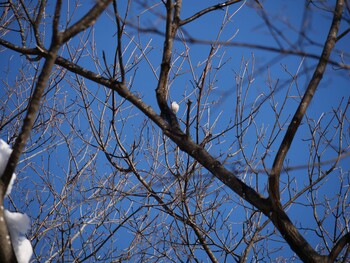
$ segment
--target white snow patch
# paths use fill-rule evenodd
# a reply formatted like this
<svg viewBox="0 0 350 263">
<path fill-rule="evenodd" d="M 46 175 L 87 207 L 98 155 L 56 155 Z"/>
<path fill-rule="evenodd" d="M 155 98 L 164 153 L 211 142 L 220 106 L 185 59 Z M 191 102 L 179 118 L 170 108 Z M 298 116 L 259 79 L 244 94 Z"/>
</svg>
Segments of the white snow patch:
<svg viewBox="0 0 350 263">
<path fill-rule="evenodd" d="M 25 237 L 25 233 L 27 232 L 30 227 L 30 221 L 29 217 L 25 214 L 14 212 L 9 212 L 8 210 L 4 210 L 5 219 L 10 233 L 12 243 L 14 250 L 18 263 L 28 263 L 32 255 L 33 251 L 30 241 Z"/>
<path fill-rule="evenodd" d="M 10 212 L 1 205 L 0 210 L 3 210 L 4 214 L 4 218 L 0 216 L 0 222 L 5 220 L 11 237 L 12 244 L 18 263 L 28 263 L 33 253 L 33 250 L 30 241 L 25 237 L 25 233 L 27 232 L 30 227 L 30 221 L 29 217 L 25 214 L 14 212 Z M 0 138 L 0 178 L 4 172 L 10 156 L 12 151 L 9 145 Z M 9 185 L 6 192 L 6 195 L 9 195 L 12 189 L 13 183 L 16 178 L 16 174 L 13 174 Z M 10 237 L 6 235 L 6 239 L 10 242 Z"/>
<path fill-rule="evenodd" d="M 9 158 L 12 152 L 12 150 L 8 144 L 1 139 L 0 140 L 0 175 L 2 175 L 5 169 Z"/>
<path fill-rule="evenodd" d="M 0 140 L 0 177 L 2 176 L 5 170 L 7 163 L 12 152 L 12 150 L 8 144 L 1 139 Z M 13 184 L 16 178 L 16 174 L 13 174 L 5 195 L 9 195 L 11 192 Z"/>
</svg>

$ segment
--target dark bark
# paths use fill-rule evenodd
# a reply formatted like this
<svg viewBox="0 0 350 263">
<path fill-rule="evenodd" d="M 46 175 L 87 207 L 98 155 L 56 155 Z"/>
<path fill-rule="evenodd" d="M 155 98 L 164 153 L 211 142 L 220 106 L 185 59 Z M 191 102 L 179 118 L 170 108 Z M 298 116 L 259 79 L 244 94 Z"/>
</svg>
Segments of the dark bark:
<svg viewBox="0 0 350 263">
<path fill-rule="evenodd" d="M 5 221 L 4 214 L 3 197 L 4 199 L 5 192 L 3 192 L 5 188 L 3 184 L 2 180 L 0 180 L 0 230 L 0 262 L 9 263 L 17 263 L 17 260 L 12 246 L 10 237 L 8 229 Z"/>
</svg>

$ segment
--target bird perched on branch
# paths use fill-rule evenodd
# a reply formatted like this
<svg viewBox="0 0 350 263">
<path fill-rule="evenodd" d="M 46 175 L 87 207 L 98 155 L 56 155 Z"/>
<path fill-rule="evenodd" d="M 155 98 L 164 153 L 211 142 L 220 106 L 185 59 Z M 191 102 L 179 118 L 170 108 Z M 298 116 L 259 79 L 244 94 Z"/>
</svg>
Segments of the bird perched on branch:
<svg viewBox="0 0 350 263">
<path fill-rule="evenodd" d="M 179 106 L 176 101 L 173 101 L 171 104 L 171 109 L 174 114 L 176 114 L 178 112 L 179 108 Z"/>
</svg>

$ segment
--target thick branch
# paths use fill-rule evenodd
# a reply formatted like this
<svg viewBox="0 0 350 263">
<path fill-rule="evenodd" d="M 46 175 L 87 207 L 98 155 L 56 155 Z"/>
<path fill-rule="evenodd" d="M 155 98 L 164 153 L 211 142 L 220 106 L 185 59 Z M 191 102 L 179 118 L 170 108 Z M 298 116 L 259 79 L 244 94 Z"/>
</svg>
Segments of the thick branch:
<svg viewBox="0 0 350 263">
<path fill-rule="evenodd" d="M 283 237 L 287 242 L 291 248 L 299 257 L 303 262 L 312 262 L 317 263 L 326 262 L 327 257 L 319 255 L 313 248 L 300 233 L 297 228 L 296 228 L 282 208 L 278 207 L 271 214 L 270 218 L 275 226 L 279 231 Z"/>
<path fill-rule="evenodd" d="M 247 185 L 237 178 L 236 175 L 226 169 L 217 159 L 212 156 L 202 147 L 197 144 L 189 137 L 185 136 L 185 134 L 178 134 L 168 130 L 164 130 L 165 134 L 175 142 L 179 147 L 183 151 L 187 153 L 195 159 L 204 167 L 219 179 L 227 186 L 241 197 L 251 204 L 256 207 L 266 215 L 269 216 L 269 212 L 271 208 L 270 204 L 267 199 L 266 199 L 258 193 L 252 188 Z"/>
<path fill-rule="evenodd" d="M 95 23 L 97 19 L 107 7 L 111 2 L 113 0 L 99 0 L 101 1 L 96 1 L 96 3 L 94 7 L 78 21 L 70 27 L 64 31 L 62 39 L 63 42 L 66 42 L 73 37 L 87 28 L 91 26 Z"/>
<path fill-rule="evenodd" d="M 163 54 L 158 85 L 156 89 L 156 94 L 158 105 L 160 109 L 162 117 L 166 119 L 173 128 L 179 128 L 179 125 L 175 115 L 170 109 L 167 104 L 168 88 L 167 86 L 169 73 L 171 67 L 170 63 L 171 63 L 172 52 L 174 40 L 178 27 L 179 20 L 180 20 L 181 1 L 177 1 L 175 7 L 171 1 L 167 1 L 166 6 L 167 15 L 166 16 L 166 29 L 164 45 L 163 50 Z"/>
<path fill-rule="evenodd" d="M 334 263 L 339 254 L 343 249 L 346 245 L 350 246 L 350 233 L 347 233 L 340 239 L 338 241 L 331 251 L 330 255 L 329 256 L 329 261 Z"/>
<path fill-rule="evenodd" d="M 45 62 L 39 77 L 32 97 L 28 109 L 21 131 L 16 141 L 3 176 L 1 178 L 1 186 L 5 189 L 4 193 L 5 193 L 21 154 L 25 146 L 27 139 L 28 139 L 40 105 L 40 101 L 48 82 L 53 65 L 56 63 L 57 53 L 60 47 L 65 42 L 60 42 L 63 40 L 68 41 L 67 36 L 73 37 L 73 36 L 92 24 L 96 21 L 97 15 L 102 14 L 101 7 L 106 8 L 108 4 L 111 0 L 106 1 L 99 1 L 92 10 L 68 30 L 62 33 L 63 38 L 53 36 L 53 40 L 49 51 L 41 54 L 45 54 Z M 59 17 L 58 11 L 61 9 L 58 3 L 56 9 L 53 26 L 53 31 L 59 34 L 57 30 Z M 81 25 L 84 22 L 86 26 Z"/>
<path fill-rule="evenodd" d="M 288 152 L 295 135 L 305 114 L 307 109 L 310 104 L 314 94 L 322 78 L 324 73 L 332 50 L 335 44 L 337 38 L 337 34 L 342 14 L 343 6 L 343 0 L 338 0 L 336 6 L 332 23 L 324 47 L 323 51 L 318 64 L 310 81 L 300 104 L 294 115 L 285 135 L 278 151 L 275 158 L 271 172 L 269 178 L 269 193 L 270 197 L 275 204 L 279 203 L 280 199 L 279 184 L 279 180 L 282 167 L 286 156 Z"/>
<path fill-rule="evenodd" d="M 271 172 L 269 176 L 269 196 L 273 209 L 271 218 L 274 224 L 283 236 L 293 250 L 305 262 L 320 262 L 327 261 L 327 258 L 318 254 L 303 237 L 292 223 L 285 212 L 283 210 L 280 202 L 279 179 L 284 160 L 303 117 L 323 76 L 327 63 L 328 59 L 335 44 L 342 14 L 344 0 L 338 0 L 337 2 L 331 27 L 328 34 L 321 57 L 301 102 L 289 126 L 278 151 L 275 158 Z"/>
<path fill-rule="evenodd" d="M 45 53 L 45 61 L 43 67 L 39 76 L 32 96 L 28 108 L 25 119 L 24 119 L 21 131 L 16 140 L 11 154 L 3 175 L 1 176 L 0 183 L 0 218 L 3 221 L 0 225 L 0 262 L 9 263 L 16 263 L 17 261 L 10 240 L 7 226 L 4 222 L 4 213 L 3 200 L 12 176 L 19 161 L 21 155 L 29 138 L 35 120 L 40 107 L 40 103 L 49 80 L 53 66 L 55 65 L 57 54 L 62 44 L 64 44 L 62 40 L 67 41 L 82 30 L 94 23 L 98 15 L 101 14 L 104 9 L 110 1 L 99 1 L 96 5 L 83 19 L 79 21 L 68 30 L 62 34 L 58 33 L 61 4 L 61 1 L 57 1 L 53 23 L 53 31 L 52 42 L 49 51 Z M 81 24 L 85 22 L 85 26 Z M 104 7 L 102 11 L 100 8 Z"/>
<path fill-rule="evenodd" d="M 1 177 L 2 187 L 4 187 L 4 193 L 5 193 L 18 162 L 26 143 L 28 139 L 39 109 L 41 99 L 44 93 L 45 88 L 47 85 L 53 65 L 55 64 L 56 57 L 60 46 L 55 43 L 50 49 L 47 55 L 46 59 L 39 77 L 27 111 L 27 113 L 23 123 L 22 129 L 14 145 L 13 150 L 5 170 L 3 176 Z"/>
</svg>

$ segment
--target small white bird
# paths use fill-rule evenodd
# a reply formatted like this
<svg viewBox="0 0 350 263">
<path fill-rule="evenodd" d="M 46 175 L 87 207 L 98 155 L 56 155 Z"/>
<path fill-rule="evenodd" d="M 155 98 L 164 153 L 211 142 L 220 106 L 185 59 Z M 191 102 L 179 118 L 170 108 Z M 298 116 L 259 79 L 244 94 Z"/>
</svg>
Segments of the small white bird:
<svg viewBox="0 0 350 263">
<path fill-rule="evenodd" d="M 176 101 L 173 101 L 171 104 L 171 109 L 175 115 L 178 111 L 179 109 L 179 106 Z"/>
</svg>

